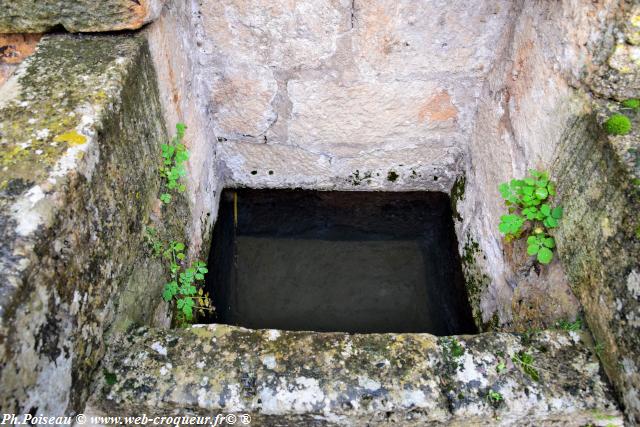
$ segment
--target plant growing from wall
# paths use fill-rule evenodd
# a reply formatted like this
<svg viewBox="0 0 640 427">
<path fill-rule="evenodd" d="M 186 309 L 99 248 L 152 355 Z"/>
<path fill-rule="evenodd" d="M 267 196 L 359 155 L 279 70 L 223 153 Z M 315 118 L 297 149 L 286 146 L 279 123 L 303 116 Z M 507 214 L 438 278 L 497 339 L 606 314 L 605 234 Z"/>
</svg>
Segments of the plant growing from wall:
<svg viewBox="0 0 640 427">
<path fill-rule="evenodd" d="M 553 258 L 553 250 L 555 246 L 555 241 L 548 231 L 556 227 L 563 214 L 562 207 L 551 205 L 551 199 L 556 193 L 555 185 L 549 178 L 548 173 L 530 169 L 529 175 L 523 179 L 516 179 L 500 184 L 498 188 L 510 213 L 501 216 L 499 231 L 504 234 L 507 242 L 527 236 L 527 255 L 535 256 L 541 264 L 549 264 Z"/>
<path fill-rule="evenodd" d="M 182 141 L 184 137 L 186 126 L 179 122 L 176 126 L 176 134 L 170 143 L 161 145 L 163 165 L 160 169 L 160 173 L 165 182 L 166 189 L 180 192 L 184 192 L 186 188 L 184 184 L 180 183 L 179 180 L 186 175 L 186 168 L 184 163 L 188 160 L 189 154 Z M 160 195 L 160 200 L 165 204 L 170 203 L 172 197 L 169 192 L 165 192 Z"/>
<path fill-rule="evenodd" d="M 487 398 L 491 404 L 493 406 L 497 408 L 504 399 L 503 395 L 500 393 L 494 390 L 489 390 L 488 395 L 487 393 Z"/>
<path fill-rule="evenodd" d="M 179 315 L 187 322 L 191 322 L 194 318 L 194 314 L 204 315 L 206 311 L 214 311 L 208 293 L 204 291 L 203 287 L 205 275 L 208 271 L 205 262 L 197 261 L 188 266 L 186 262 L 185 245 L 177 241 L 164 242 L 159 239 L 157 230 L 151 227 L 146 228 L 146 239 L 154 255 L 159 257 L 165 261 L 166 268 L 169 272 L 170 280 L 164 286 L 162 296 L 166 302 L 175 301 Z"/>
<path fill-rule="evenodd" d="M 208 271 L 205 263 L 199 260 L 189 264 L 187 260 L 185 243 L 175 240 L 163 239 L 154 227 L 145 227 L 145 239 L 153 255 L 162 259 L 169 274 L 169 280 L 164 286 L 162 296 L 166 302 L 175 301 L 175 306 L 177 310 L 178 323 L 188 323 L 193 321 L 195 315 L 204 315 L 206 311 L 214 311 L 208 294 L 203 287 L 205 275 Z M 185 164 L 190 155 L 182 142 L 187 127 L 180 122 L 176 126 L 176 134 L 169 144 L 162 144 L 161 152 L 163 164 L 160 170 L 167 192 L 160 194 L 160 200 L 165 204 L 171 203 L 172 195 L 167 191 L 185 192 L 185 185 L 178 181 L 187 174 Z"/>
<path fill-rule="evenodd" d="M 512 360 L 514 364 L 520 367 L 526 375 L 527 374 L 533 381 L 540 382 L 540 376 L 538 371 L 534 365 L 534 357 L 529 353 L 525 351 L 520 351 L 512 356 Z"/>
</svg>

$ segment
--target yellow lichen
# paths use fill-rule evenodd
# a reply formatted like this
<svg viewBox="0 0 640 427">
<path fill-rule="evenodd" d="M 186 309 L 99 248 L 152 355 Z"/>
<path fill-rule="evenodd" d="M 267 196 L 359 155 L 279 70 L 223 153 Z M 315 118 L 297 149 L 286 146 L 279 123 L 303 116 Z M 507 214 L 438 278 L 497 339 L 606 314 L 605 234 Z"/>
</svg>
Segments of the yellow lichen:
<svg viewBox="0 0 640 427">
<path fill-rule="evenodd" d="M 54 142 L 65 142 L 72 146 L 85 144 L 87 141 L 87 137 L 81 134 L 76 131 L 71 131 L 59 135 L 54 138 Z"/>
</svg>

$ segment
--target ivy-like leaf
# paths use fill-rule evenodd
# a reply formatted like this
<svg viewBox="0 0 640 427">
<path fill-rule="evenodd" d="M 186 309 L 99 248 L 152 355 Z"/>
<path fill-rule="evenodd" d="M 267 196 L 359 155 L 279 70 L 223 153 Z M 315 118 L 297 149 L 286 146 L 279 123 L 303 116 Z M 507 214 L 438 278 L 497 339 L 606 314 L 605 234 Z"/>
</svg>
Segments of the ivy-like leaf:
<svg viewBox="0 0 640 427">
<path fill-rule="evenodd" d="M 545 264 L 549 264 L 551 261 L 553 257 L 553 253 L 549 248 L 545 247 L 540 247 L 539 251 L 537 253 L 537 259 L 540 263 Z"/>
<path fill-rule="evenodd" d="M 549 205 L 547 204 L 543 204 L 540 208 L 540 212 L 546 216 L 549 216 L 551 213 L 551 209 Z"/>
<path fill-rule="evenodd" d="M 509 215 L 505 215 L 501 216 L 501 222 L 499 225 L 499 230 L 504 234 L 517 234 L 521 228 L 524 223 L 524 219 L 518 215 L 513 214 Z"/>
<path fill-rule="evenodd" d="M 544 219 L 543 224 L 548 228 L 553 228 L 557 227 L 558 223 L 556 219 L 551 216 L 549 216 Z"/>
<path fill-rule="evenodd" d="M 546 188 L 538 187 L 535 191 L 536 196 L 539 200 L 543 200 L 547 198 L 548 196 L 548 192 Z"/>
<path fill-rule="evenodd" d="M 543 245 L 550 249 L 553 249 L 555 246 L 555 240 L 551 237 L 545 237 L 543 241 Z"/>
</svg>

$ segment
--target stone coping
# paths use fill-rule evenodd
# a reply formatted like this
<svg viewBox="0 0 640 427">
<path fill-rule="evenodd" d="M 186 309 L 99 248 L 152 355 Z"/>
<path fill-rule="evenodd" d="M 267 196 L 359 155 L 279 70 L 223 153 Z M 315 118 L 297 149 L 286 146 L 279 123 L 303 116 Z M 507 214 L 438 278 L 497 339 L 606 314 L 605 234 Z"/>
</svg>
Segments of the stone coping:
<svg viewBox="0 0 640 427">
<path fill-rule="evenodd" d="M 395 423 L 401 425 L 445 424 L 450 425 L 622 425 L 622 417 L 603 378 L 597 358 L 589 348 L 586 335 L 577 332 L 545 331 L 525 336 L 506 333 L 488 333 L 474 336 L 438 337 L 428 334 L 363 334 L 296 332 L 276 330 L 251 330 L 229 325 L 211 324 L 171 330 L 140 328 L 118 338 L 110 344 L 110 351 L 97 378 L 98 388 L 88 404 L 90 413 L 166 415 L 173 414 L 249 413 L 257 425 L 361 425 Z M 531 369 L 513 361 L 514 357 L 524 357 L 520 351 L 532 356 Z M 490 390 L 501 395 L 499 402 L 488 397 Z"/>
<path fill-rule="evenodd" d="M 36 1 L 16 0 L 1 0 L 0 5 L 2 12 L 0 16 L 0 33 L 35 33 L 44 32 L 60 26 L 71 32 L 97 32 L 136 29 L 158 18 L 166 0 L 40 0 Z"/>
</svg>

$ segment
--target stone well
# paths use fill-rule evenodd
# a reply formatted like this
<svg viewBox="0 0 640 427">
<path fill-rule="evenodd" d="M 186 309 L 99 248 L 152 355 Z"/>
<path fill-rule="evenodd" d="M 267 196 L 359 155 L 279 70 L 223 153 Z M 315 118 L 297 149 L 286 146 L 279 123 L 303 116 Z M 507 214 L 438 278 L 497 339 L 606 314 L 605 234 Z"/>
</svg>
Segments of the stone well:
<svg viewBox="0 0 640 427">
<path fill-rule="evenodd" d="M 601 125 L 624 99 L 640 97 L 640 5 L 632 0 L 533 2 L 521 0 L 413 1 L 108 0 L 103 2 L 0 0 L 0 327 L 0 405 L 4 413 L 58 415 L 85 413 L 109 415 L 251 413 L 255 425 L 616 425 L 640 423 L 640 222 L 639 115 L 632 115 L 633 131 L 625 136 L 607 136 Z M 441 192 L 449 196 L 466 292 L 477 334 L 454 338 L 412 333 L 358 334 L 249 329 L 220 324 L 172 328 L 173 309 L 161 297 L 167 273 L 145 245 L 145 226 L 159 224 L 188 245 L 188 259 L 207 259 L 223 189 L 245 188 L 329 191 Z M 550 171 L 566 214 L 555 234 L 558 256 L 546 267 L 531 261 L 522 242 L 505 242 L 496 225 L 505 210 L 496 185 L 525 174 L 530 167 Z M 185 193 L 167 207 L 160 202 L 160 148 L 179 121 L 188 125 L 185 143 L 190 153 Z M 536 360 L 537 379 L 512 360 L 529 350 Z M 584 318 L 584 331 L 554 331 L 558 321 Z M 504 401 L 490 403 L 489 391 L 501 392 Z"/>
</svg>

